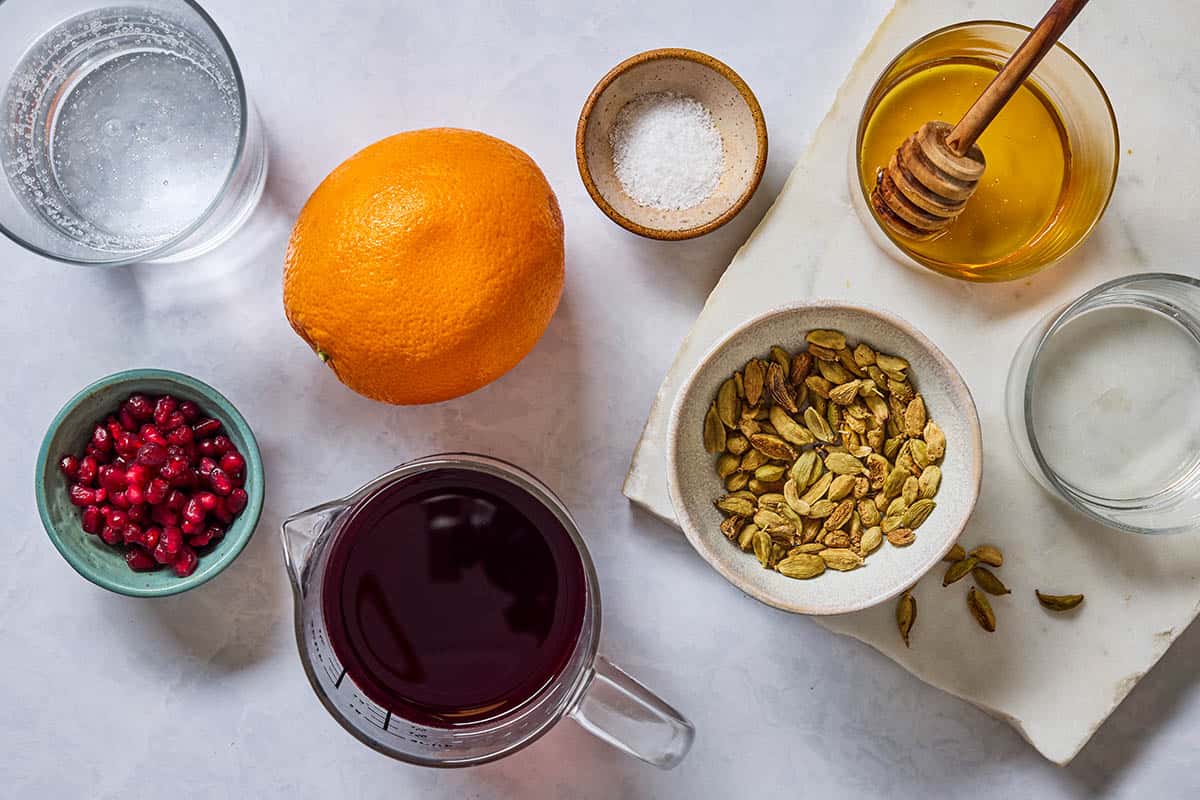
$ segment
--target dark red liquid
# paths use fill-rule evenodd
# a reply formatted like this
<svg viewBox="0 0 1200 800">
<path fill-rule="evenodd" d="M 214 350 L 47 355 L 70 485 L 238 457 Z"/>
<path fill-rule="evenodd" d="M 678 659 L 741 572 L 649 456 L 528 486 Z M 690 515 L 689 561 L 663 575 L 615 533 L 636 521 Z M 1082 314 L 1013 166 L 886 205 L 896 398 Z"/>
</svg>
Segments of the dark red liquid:
<svg viewBox="0 0 1200 800">
<path fill-rule="evenodd" d="M 449 468 L 405 480 L 380 491 L 350 518 L 333 546 L 324 585 L 324 615 L 334 651 L 355 683 L 373 700 L 396 715 L 422 724 L 444 726 L 474 722 L 504 714 L 533 697 L 564 670 L 578 640 L 585 613 L 587 588 L 582 559 L 566 529 L 553 513 L 527 491 L 506 481 L 474 470 Z"/>
</svg>

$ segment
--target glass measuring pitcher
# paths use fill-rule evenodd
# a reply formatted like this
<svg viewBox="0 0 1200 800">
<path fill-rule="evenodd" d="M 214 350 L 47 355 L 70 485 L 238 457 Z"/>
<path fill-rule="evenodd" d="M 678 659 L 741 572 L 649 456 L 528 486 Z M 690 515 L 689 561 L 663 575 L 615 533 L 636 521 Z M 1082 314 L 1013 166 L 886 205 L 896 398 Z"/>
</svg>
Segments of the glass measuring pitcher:
<svg viewBox="0 0 1200 800">
<path fill-rule="evenodd" d="M 427 766 L 468 766 L 497 759 L 530 744 L 565 716 L 616 748 L 663 769 L 673 767 L 683 759 L 693 740 L 694 728 L 671 707 L 616 666 L 596 654 L 600 624 L 600 597 L 597 577 L 578 528 L 565 507 L 544 484 L 519 468 L 492 458 L 466 454 L 444 454 L 411 461 L 367 483 L 348 497 L 329 502 L 287 518 L 282 526 L 283 550 L 294 593 L 295 629 L 301 659 L 309 681 L 324 706 L 346 730 L 372 749 L 401 760 Z M 390 495 L 415 484 L 432 485 L 447 475 L 472 475 L 532 504 L 566 534 L 561 539 L 581 577 L 577 619 L 572 620 L 573 639 L 566 644 L 561 664 L 537 690 L 494 713 L 455 720 L 451 717 L 429 719 L 403 703 L 385 702 L 376 680 L 347 645 L 330 610 L 335 599 L 329 576 L 345 576 L 347 554 L 364 534 L 360 516 Z M 388 636 L 405 638 L 405 620 L 391 620 Z M 421 664 L 420 638 L 410 637 L 413 663 Z M 384 653 L 389 645 L 367 643 L 362 649 Z M 443 575 L 438 592 L 456 591 Z M 436 602 L 422 610 L 434 616 L 440 612 Z M 430 654 L 427 672 L 437 663 Z"/>
</svg>

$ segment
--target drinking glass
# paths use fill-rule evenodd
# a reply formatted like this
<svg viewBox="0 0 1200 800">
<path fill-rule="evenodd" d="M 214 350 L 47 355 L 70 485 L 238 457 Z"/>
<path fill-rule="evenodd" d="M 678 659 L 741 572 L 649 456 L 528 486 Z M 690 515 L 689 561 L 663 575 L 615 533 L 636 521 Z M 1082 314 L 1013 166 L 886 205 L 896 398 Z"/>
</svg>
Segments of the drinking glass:
<svg viewBox="0 0 1200 800">
<path fill-rule="evenodd" d="M 1024 466 L 1043 487 L 1102 524 L 1137 533 L 1175 533 L 1200 528 L 1200 280 L 1182 275 L 1151 273 L 1124 277 L 1102 284 L 1044 318 L 1026 337 L 1013 359 L 1006 390 L 1006 409 L 1010 432 Z"/>
<path fill-rule="evenodd" d="M 596 653 L 600 629 L 600 597 L 597 576 L 577 526 L 562 502 L 538 479 L 511 464 L 487 457 L 468 454 L 444 454 L 411 461 L 371 481 L 347 497 L 317 506 L 285 520 L 282 531 L 285 559 L 294 592 L 296 636 L 304 669 L 315 693 L 332 716 L 350 733 L 377 752 L 414 764 L 442 767 L 467 766 L 495 760 L 530 744 L 566 716 L 586 730 L 628 754 L 662 768 L 674 767 L 687 755 L 695 729 L 679 713 L 622 670 Z M 344 523 L 382 490 L 419 475 L 448 469 L 478 471 L 524 490 L 553 514 L 566 529 L 582 561 L 586 587 L 584 618 L 573 650 L 561 672 L 530 699 L 495 718 L 440 728 L 405 718 L 371 700 L 350 676 L 334 651 L 322 609 L 325 577 L 334 543 L 345 533 Z"/>
<path fill-rule="evenodd" d="M 195 257 L 228 239 L 246 221 L 262 195 L 267 169 L 266 141 L 229 44 L 207 13 L 191 0 L 133 0 L 116 4 L 87 0 L 0 0 L 0 79 L 6 82 L 0 101 L 4 122 L 0 139 L 0 232 L 31 251 L 64 262 L 87 265 L 115 265 L 146 261 L 176 261 Z"/>
</svg>

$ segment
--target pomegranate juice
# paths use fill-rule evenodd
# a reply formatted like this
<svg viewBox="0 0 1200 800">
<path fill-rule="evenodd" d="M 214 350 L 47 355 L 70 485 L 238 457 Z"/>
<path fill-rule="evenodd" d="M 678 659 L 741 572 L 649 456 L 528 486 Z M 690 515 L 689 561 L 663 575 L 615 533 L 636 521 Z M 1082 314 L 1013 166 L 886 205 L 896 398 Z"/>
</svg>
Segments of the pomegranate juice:
<svg viewBox="0 0 1200 800">
<path fill-rule="evenodd" d="M 352 679 L 370 698 L 398 716 L 424 725 L 446 726 L 476 722 L 507 713 L 536 695 L 565 669 L 580 634 L 587 602 L 587 584 L 581 557 L 564 525 L 538 499 L 509 481 L 473 470 L 448 468 L 412 477 L 380 490 L 352 515 L 332 546 L 324 587 L 324 615 L 334 651 Z"/>
</svg>

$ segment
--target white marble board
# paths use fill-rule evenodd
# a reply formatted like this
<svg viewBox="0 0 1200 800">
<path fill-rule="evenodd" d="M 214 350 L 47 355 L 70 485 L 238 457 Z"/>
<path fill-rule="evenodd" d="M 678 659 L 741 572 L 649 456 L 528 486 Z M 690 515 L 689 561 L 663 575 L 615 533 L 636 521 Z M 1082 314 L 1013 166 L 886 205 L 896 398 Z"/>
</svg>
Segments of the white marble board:
<svg viewBox="0 0 1200 800">
<path fill-rule="evenodd" d="M 920 615 L 908 650 L 896 634 L 892 603 L 851 615 L 816 619 L 829 630 L 862 639 L 920 678 L 1009 722 L 1049 760 L 1066 765 L 1200 611 L 1200 539 L 1193 535 L 1154 539 L 1118 533 L 1088 522 L 1042 492 L 1019 464 L 1010 444 L 1001 402 L 1008 365 L 1019 341 L 1040 316 L 1108 278 L 1146 270 L 1198 274 L 1200 191 L 1194 169 L 1172 167 L 1174 158 L 1191 165 L 1200 119 L 1200 50 L 1195 45 L 1200 9 L 1188 0 L 1160 0 L 1137 7 L 1095 2 L 1085 9 L 1064 39 L 1095 70 L 1114 103 L 1122 137 L 1122 166 L 1113 204 L 1093 236 L 1065 261 L 1031 279 L 1000 285 L 971 285 L 898 265 L 871 242 L 848 199 L 847 156 L 863 99 L 888 61 L 914 38 L 953 21 L 996 17 L 1033 24 L 1045 9 L 1043 0 L 1016 0 L 1002 4 L 955 0 L 934 3 L 899 0 L 856 64 L 779 197 L 714 289 L 659 390 L 626 482 L 625 495 L 665 519 L 673 518 L 665 477 L 664 437 L 669 410 L 681 381 L 703 353 L 733 325 L 784 299 L 760 286 L 788 286 L 793 297 L 837 297 L 881 305 L 915 323 L 955 361 L 975 396 L 984 430 L 984 487 L 974 516 L 961 539 L 967 546 L 994 541 L 1007 552 L 1002 576 L 1014 594 L 992 600 L 999 619 L 996 635 L 982 633 L 964 610 L 965 583 L 942 589 L 936 567 L 915 589 Z M 1087 593 L 1086 605 L 1067 618 L 1053 618 L 1034 601 L 1033 589 Z"/>
</svg>

